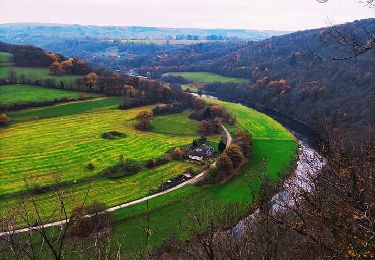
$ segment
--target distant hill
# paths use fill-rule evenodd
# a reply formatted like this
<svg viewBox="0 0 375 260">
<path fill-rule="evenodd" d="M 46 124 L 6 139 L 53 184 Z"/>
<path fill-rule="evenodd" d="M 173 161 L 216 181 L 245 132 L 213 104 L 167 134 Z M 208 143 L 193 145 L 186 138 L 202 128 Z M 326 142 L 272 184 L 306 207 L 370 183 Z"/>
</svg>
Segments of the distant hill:
<svg viewBox="0 0 375 260">
<path fill-rule="evenodd" d="M 246 86 L 234 88 L 233 86 L 213 86 L 208 90 L 213 90 L 222 98 L 238 100 L 261 104 L 278 110 L 313 124 L 315 120 L 325 117 L 333 119 L 337 125 L 352 128 L 374 124 L 375 114 L 375 102 L 374 98 L 375 88 L 375 49 L 353 59 L 333 61 L 331 57 L 346 57 L 352 55 L 352 50 L 338 43 L 330 34 L 330 27 L 313 30 L 303 31 L 259 41 L 238 49 L 211 62 L 205 61 L 185 66 L 184 70 L 204 70 L 218 73 L 223 75 L 248 78 L 252 83 Z M 357 41 L 366 44 L 368 35 L 375 36 L 375 19 L 367 19 L 338 26 L 338 30 L 348 35 L 354 35 Z M 317 59 L 316 55 L 326 59 L 322 60 Z"/>
<path fill-rule="evenodd" d="M 75 40 L 85 39 L 106 40 L 141 39 L 164 39 L 199 40 L 215 40 L 236 39 L 255 40 L 268 38 L 275 35 L 280 35 L 288 32 L 266 30 L 262 31 L 258 30 L 232 29 L 207 29 L 185 28 L 167 28 L 151 27 L 129 26 L 94 26 L 54 24 L 14 23 L 0 25 L 0 40 L 11 43 L 20 44 L 31 44 L 40 46 L 50 41 L 55 41 L 60 39 Z"/>
</svg>

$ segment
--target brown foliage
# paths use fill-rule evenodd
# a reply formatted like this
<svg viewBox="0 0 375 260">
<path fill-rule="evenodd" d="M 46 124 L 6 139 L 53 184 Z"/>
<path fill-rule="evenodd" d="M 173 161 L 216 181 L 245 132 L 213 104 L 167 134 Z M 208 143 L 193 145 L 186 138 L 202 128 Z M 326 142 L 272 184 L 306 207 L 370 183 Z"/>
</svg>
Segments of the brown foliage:
<svg viewBox="0 0 375 260">
<path fill-rule="evenodd" d="M 0 127 L 3 126 L 9 125 L 8 124 L 10 120 L 8 116 L 4 113 L 1 113 L 0 116 Z"/>
<path fill-rule="evenodd" d="M 236 144 L 231 144 L 225 149 L 224 153 L 229 157 L 232 162 L 233 166 L 234 169 L 240 166 L 244 159 L 244 157 L 241 148 Z"/>
<path fill-rule="evenodd" d="M 183 159 L 184 155 L 184 154 L 183 150 L 179 147 L 177 147 L 173 150 L 172 154 L 172 158 L 175 160 L 179 160 Z"/>
<path fill-rule="evenodd" d="M 151 120 L 153 119 L 153 115 L 152 111 L 147 110 L 143 110 L 137 115 L 136 119 L 138 123 L 137 122 L 137 126 L 136 124 L 137 129 L 144 130 L 148 130 L 151 126 Z"/>
</svg>

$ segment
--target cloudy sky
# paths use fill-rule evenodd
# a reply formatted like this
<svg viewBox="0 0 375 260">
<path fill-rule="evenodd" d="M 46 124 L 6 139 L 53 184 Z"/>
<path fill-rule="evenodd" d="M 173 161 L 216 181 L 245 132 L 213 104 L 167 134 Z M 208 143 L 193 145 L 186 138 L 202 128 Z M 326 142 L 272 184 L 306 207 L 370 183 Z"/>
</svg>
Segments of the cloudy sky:
<svg viewBox="0 0 375 260">
<path fill-rule="evenodd" d="M 325 4 L 319 3 L 315 0 L 56 0 L 0 0 L 0 23 L 27 22 L 108 25 L 128 25 L 199 28 L 234 28 L 282 30 L 296 30 L 326 26 L 331 19 L 335 23 L 340 23 L 352 21 L 359 19 L 375 17 L 375 9 L 371 9 L 360 4 L 355 0 L 331 0 Z"/>
</svg>

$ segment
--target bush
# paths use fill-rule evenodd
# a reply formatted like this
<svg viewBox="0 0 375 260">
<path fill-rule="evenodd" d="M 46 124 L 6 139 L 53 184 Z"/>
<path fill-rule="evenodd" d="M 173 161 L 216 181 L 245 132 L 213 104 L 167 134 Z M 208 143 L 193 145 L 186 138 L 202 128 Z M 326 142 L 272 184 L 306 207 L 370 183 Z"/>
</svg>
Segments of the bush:
<svg viewBox="0 0 375 260">
<path fill-rule="evenodd" d="M 225 173 L 227 175 L 229 175 L 233 173 L 233 164 L 231 160 L 226 153 L 222 153 L 217 159 L 216 164 L 218 171 Z"/>
<path fill-rule="evenodd" d="M 221 140 L 218 145 L 218 149 L 220 152 L 221 153 L 226 149 L 226 145 L 223 140 Z"/>
<path fill-rule="evenodd" d="M 10 120 L 8 116 L 4 113 L 1 113 L 0 116 L 0 127 L 2 126 L 6 126 L 8 125 Z"/>
<path fill-rule="evenodd" d="M 150 129 L 151 125 L 151 121 L 153 118 L 153 112 L 148 110 L 143 110 L 138 114 L 136 118 L 137 122 L 136 128 L 142 130 L 146 130 Z"/>
<path fill-rule="evenodd" d="M 120 132 L 114 131 L 109 131 L 111 132 L 106 132 L 101 135 L 102 138 L 105 139 L 113 140 L 114 139 L 121 139 L 126 137 L 126 134 Z"/>
<path fill-rule="evenodd" d="M 128 162 L 120 162 L 115 165 L 109 167 L 104 170 L 103 173 L 104 176 L 111 179 L 120 178 L 133 175 L 139 172 L 142 168 L 143 167 L 139 164 L 134 162 Z"/>
<path fill-rule="evenodd" d="M 70 219 L 70 227 L 67 233 L 68 237 L 79 239 L 85 239 L 95 235 L 103 236 L 107 235 L 112 231 L 113 223 L 112 217 L 110 213 L 105 211 L 106 208 L 104 204 L 95 202 L 91 205 L 87 206 L 81 206 L 74 208 L 72 212 L 72 216 Z M 91 217 L 84 217 L 87 215 L 91 215 Z"/>
<path fill-rule="evenodd" d="M 172 158 L 175 160 L 179 160 L 183 159 L 184 155 L 184 153 L 180 147 L 176 147 L 173 151 L 172 154 Z"/>
<path fill-rule="evenodd" d="M 236 168 L 241 165 L 242 161 L 244 160 L 244 157 L 241 148 L 236 144 L 231 144 L 225 149 L 224 153 L 229 157 L 232 162 L 233 166 L 233 168 Z"/>
<path fill-rule="evenodd" d="M 251 134 L 247 132 L 241 131 L 237 133 L 236 139 L 236 143 L 241 149 L 244 156 L 248 158 L 251 156 L 251 151 L 253 142 Z"/>
<path fill-rule="evenodd" d="M 170 155 L 168 154 L 165 155 L 165 156 L 156 160 L 156 165 L 154 166 L 158 166 L 163 165 L 169 163 L 172 159 Z"/>
<path fill-rule="evenodd" d="M 89 170 L 94 170 L 95 168 L 95 167 L 93 163 L 89 163 L 86 168 Z"/>
<path fill-rule="evenodd" d="M 156 160 L 154 159 L 149 159 L 148 161 L 147 159 L 146 166 L 148 168 L 154 168 L 156 165 Z"/>
</svg>

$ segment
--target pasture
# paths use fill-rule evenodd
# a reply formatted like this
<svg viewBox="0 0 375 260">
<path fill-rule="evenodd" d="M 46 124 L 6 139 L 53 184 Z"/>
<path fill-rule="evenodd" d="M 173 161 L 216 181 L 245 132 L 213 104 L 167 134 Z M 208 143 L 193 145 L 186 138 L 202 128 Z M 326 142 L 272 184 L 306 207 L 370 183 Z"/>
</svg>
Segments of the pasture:
<svg viewBox="0 0 375 260">
<path fill-rule="evenodd" d="M 7 66 L 11 60 L 12 56 L 10 53 L 4 52 L 0 52 L 0 66 Z"/>
<path fill-rule="evenodd" d="M 19 111 L 15 111 L 7 113 L 11 120 L 11 124 L 16 123 L 35 120 L 41 119 L 72 115 L 77 114 L 98 110 L 110 109 L 117 108 L 125 98 L 115 97 L 100 97 L 98 98 L 92 99 L 84 101 L 77 101 L 59 104 L 53 106 L 41 107 L 37 108 L 25 109 Z"/>
<path fill-rule="evenodd" d="M 197 171 L 200 169 L 198 165 L 182 161 L 173 161 L 169 163 L 152 169 L 144 169 L 134 175 L 118 179 L 109 179 L 99 176 L 83 182 L 75 182 L 65 183 L 66 188 L 64 190 L 64 199 L 67 209 L 71 210 L 75 206 L 83 202 L 83 198 L 89 204 L 99 201 L 104 203 L 109 207 L 136 200 L 148 195 L 151 190 L 156 189 L 164 182 L 183 173 L 186 169 L 191 168 Z M 43 216 L 48 216 L 53 219 L 60 219 L 56 212 L 56 198 L 52 192 L 49 192 L 32 197 L 40 209 Z M 20 197 L 15 196 L 3 197 L 0 201 L 0 212 L 4 212 L 7 208 L 18 205 Z M 28 201 L 27 196 L 22 201 Z"/>
<path fill-rule="evenodd" d="M 0 105 L 4 105 L 16 103 L 28 103 L 33 102 L 52 101 L 56 99 L 65 98 L 71 99 L 86 96 L 96 96 L 95 94 L 85 93 L 76 91 L 72 91 L 56 89 L 30 85 L 16 84 L 11 85 L 0 85 L 0 94 L 1 98 L 0 101 Z"/>
<path fill-rule="evenodd" d="M 153 132 L 171 135 L 175 135 L 180 136 L 178 135 L 189 136 L 197 136 L 198 132 L 198 121 L 192 120 L 188 118 L 190 111 L 184 111 L 186 112 L 174 114 L 159 116 L 155 118 L 152 122 L 151 126 Z"/>
<path fill-rule="evenodd" d="M 182 113 L 156 117 L 152 123 L 150 131 L 139 131 L 134 128 L 136 115 L 142 110 L 152 108 L 151 106 L 124 110 L 116 109 L 122 98 L 106 97 L 99 97 L 92 100 L 67 103 L 53 106 L 24 110 L 8 113 L 13 122 L 9 127 L 0 129 L 0 171 L 2 175 L 0 182 L 0 213 L 17 204 L 21 201 L 28 201 L 31 197 L 19 195 L 25 188 L 25 178 L 29 185 L 47 186 L 59 180 L 64 186 L 64 198 L 69 209 L 85 201 L 89 204 L 95 201 L 101 201 L 108 207 L 135 200 L 149 194 L 150 190 L 158 188 L 164 181 L 179 175 L 191 166 L 198 172 L 202 169 L 195 164 L 177 160 L 152 169 L 143 169 L 134 175 L 118 179 L 107 179 L 101 175 L 103 169 L 118 162 L 120 155 L 143 164 L 147 159 L 161 157 L 169 148 L 188 145 L 198 136 L 198 122 L 188 119 L 189 110 Z M 227 182 L 203 187 L 188 185 L 178 190 L 149 201 L 148 205 L 142 203 L 116 211 L 113 216 L 116 224 L 112 237 L 113 241 L 121 240 L 127 255 L 131 256 L 135 250 L 141 250 L 146 243 L 147 237 L 142 227 L 147 220 L 149 210 L 150 224 L 152 232 L 147 249 L 154 249 L 171 236 L 186 239 L 192 235 L 185 228 L 194 223 L 189 216 L 190 212 L 204 210 L 206 214 L 214 216 L 216 226 L 227 223 L 220 217 L 229 211 L 225 208 L 232 204 L 232 216 L 236 219 L 246 213 L 250 205 L 259 195 L 260 186 L 267 175 L 273 181 L 277 181 L 293 166 L 296 155 L 297 143 L 293 136 L 276 121 L 261 113 L 241 105 L 212 100 L 207 101 L 222 104 L 237 117 L 236 127 L 252 133 L 254 139 L 252 156 L 239 175 Z M 60 217 L 56 214 L 56 198 L 50 191 L 32 197 L 39 207 L 43 216 L 50 216 L 52 220 Z M 108 140 L 101 138 L 101 134 L 108 131 L 116 131 L 127 134 L 125 138 L 116 140 Z M 93 171 L 86 168 L 89 163 L 94 165 Z M 207 227 L 203 225 L 202 230 Z"/>
<path fill-rule="evenodd" d="M 0 52 L 0 78 L 6 77 L 11 69 L 14 70 L 15 74 L 19 77 L 24 77 L 31 80 L 44 80 L 48 79 L 53 80 L 56 84 L 60 84 L 60 82 L 64 82 L 66 84 L 73 84 L 77 76 L 71 75 L 51 75 L 48 68 L 34 67 L 23 67 L 13 66 L 11 63 L 12 57 L 11 53 L 4 52 Z"/>
<path fill-rule="evenodd" d="M 252 132 L 254 137 L 252 155 L 251 159 L 242 170 L 240 175 L 223 184 L 217 184 L 202 188 L 190 184 L 179 190 L 151 200 L 148 205 L 151 211 L 150 222 L 153 235 L 150 239 L 149 249 L 154 249 L 160 246 L 162 242 L 172 237 L 183 239 L 188 239 L 191 234 L 187 232 L 186 227 L 197 224 L 188 216 L 195 211 L 207 216 L 212 216 L 215 220 L 215 225 L 230 224 L 222 216 L 229 214 L 236 219 L 246 213 L 251 203 L 260 196 L 259 192 L 260 186 L 267 175 L 272 181 L 277 181 L 293 167 L 296 156 L 297 143 L 292 135 L 277 122 L 265 115 L 240 105 L 217 101 L 229 108 L 238 119 L 237 126 L 243 130 Z M 145 202 L 137 205 L 119 210 L 113 214 L 116 221 L 116 229 L 112 240 L 122 239 L 127 250 L 127 254 L 131 255 L 137 250 L 143 250 L 146 243 L 147 235 L 139 228 L 147 219 L 147 207 Z M 230 213 L 226 207 L 233 205 Z M 264 124 L 263 130 L 258 126 Z"/>
<path fill-rule="evenodd" d="M 162 156 L 168 149 L 189 144 L 199 133 L 193 134 L 192 130 L 188 135 L 176 133 L 161 133 L 134 130 L 134 117 L 146 107 L 127 110 L 110 109 L 44 119 L 19 123 L 0 130 L 0 169 L 2 176 L 0 183 L 0 195 L 12 193 L 23 190 L 25 185 L 24 178 L 33 178 L 42 186 L 52 182 L 57 177 L 62 181 L 72 181 L 93 176 L 105 168 L 117 162 L 119 155 L 123 155 L 125 158 L 142 162 L 148 159 Z M 101 134 L 108 131 L 118 131 L 126 134 L 127 138 L 116 140 L 106 140 L 101 138 Z M 90 171 L 85 167 L 90 163 L 95 164 L 95 171 Z M 160 126 L 164 130 L 163 122 Z"/>
<path fill-rule="evenodd" d="M 161 76 L 171 76 L 178 77 L 180 76 L 185 79 L 192 82 L 204 84 L 217 83 L 233 83 L 244 84 L 248 82 L 247 79 L 222 76 L 217 74 L 206 72 L 168 72 L 170 73 L 165 73 Z"/>
<path fill-rule="evenodd" d="M 51 75 L 48 68 L 28 67 L 5 66 L 3 66 L 1 67 L 0 68 L 0 78 L 3 78 L 7 76 L 10 69 L 13 69 L 18 77 L 24 76 L 28 79 L 33 80 L 44 80 L 48 79 L 53 80 L 56 84 L 60 84 L 60 82 L 64 82 L 66 84 L 73 84 L 76 78 L 76 76 L 72 75 Z"/>
</svg>

